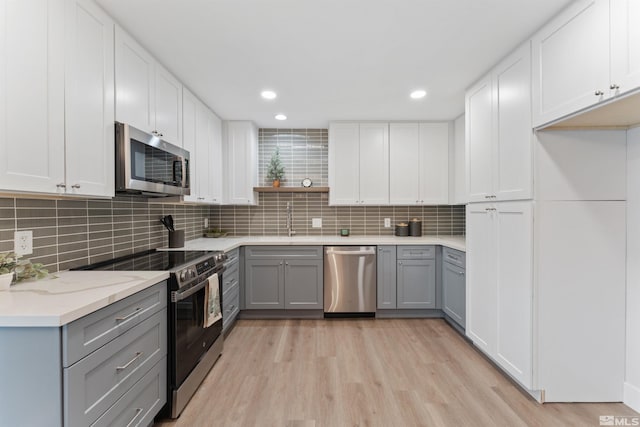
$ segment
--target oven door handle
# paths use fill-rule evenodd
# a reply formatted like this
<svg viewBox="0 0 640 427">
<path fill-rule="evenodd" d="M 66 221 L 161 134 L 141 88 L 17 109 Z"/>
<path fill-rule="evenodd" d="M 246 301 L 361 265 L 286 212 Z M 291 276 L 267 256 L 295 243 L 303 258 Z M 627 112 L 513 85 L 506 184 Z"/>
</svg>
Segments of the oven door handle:
<svg viewBox="0 0 640 427">
<path fill-rule="evenodd" d="M 204 288 L 207 284 L 209 280 L 204 280 L 198 284 L 182 292 L 174 291 L 171 294 L 171 302 L 177 302 L 183 300 Z"/>
</svg>

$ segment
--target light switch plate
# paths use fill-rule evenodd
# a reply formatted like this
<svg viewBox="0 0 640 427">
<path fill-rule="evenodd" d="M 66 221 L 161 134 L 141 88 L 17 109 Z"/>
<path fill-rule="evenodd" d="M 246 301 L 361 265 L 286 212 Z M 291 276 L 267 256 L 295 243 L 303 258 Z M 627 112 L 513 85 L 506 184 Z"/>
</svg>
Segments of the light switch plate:
<svg viewBox="0 0 640 427">
<path fill-rule="evenodd" d="M 312 218 L 312 228 L 321 228 L 322 226 L 322 218 Z"/>
<path fill-rule="evenodd" d="M 33 234 L 31 230 L 25 231 L 18 231 L 14 232 L 14 251 L 16 255 L 28 255 L 33 253 Z"/>
<path fill-rule="evenodd" d="M 384 227 L 386 228 L 390 228 L 391 226 L 390 218 L 384 218 Z"/>
</svg>

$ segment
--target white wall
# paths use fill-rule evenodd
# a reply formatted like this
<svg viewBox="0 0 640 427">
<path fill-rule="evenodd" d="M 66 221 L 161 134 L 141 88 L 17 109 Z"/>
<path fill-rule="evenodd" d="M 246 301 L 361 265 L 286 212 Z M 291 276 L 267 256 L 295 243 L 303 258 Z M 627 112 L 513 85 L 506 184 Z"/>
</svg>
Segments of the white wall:
<svg viewBox="0 0 640 427">
<path fill-rule="evenodd" d="M 624 403 L 640 412 L 640 128 L 628 130 L 627 141 L 627 280 L 626 347 L 626 367 L 624 393 Z"/>
</svg>

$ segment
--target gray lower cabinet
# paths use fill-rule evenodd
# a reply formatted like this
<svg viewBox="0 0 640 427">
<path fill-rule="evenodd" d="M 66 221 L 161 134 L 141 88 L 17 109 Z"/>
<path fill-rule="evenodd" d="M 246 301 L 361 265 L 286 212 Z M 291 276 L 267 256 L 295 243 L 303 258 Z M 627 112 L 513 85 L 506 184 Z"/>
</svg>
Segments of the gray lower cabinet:
<svg viewBox="0 0 640 427">
<path fill-rule="evenodd" d="M 226 332 L 233 324 L 240 310 L 240 301 L 239 297 L 240 293 L 240 270 L 239 249 L 234 249 L 227 254 L 228 259 L 225 263 L 225 270 L 222 277 L 222 303 L 223 325 L 223 332 Z"/>
<path fill-rule="evenodd" d="M 464 329 L 465 328 L 466 294 L 465 253 L 447 248 L 443 249 L 443 271 L 442 275 L 443 287 L 443 311 L 454 321 Z"/>
<path fill-rule="evenodd" d="M 0 372 L 6 384 L 16 384 L 15 388 L 5 393 L 0 401 L 3 425 L 84 426 L 129 425 L 149 425 L 166 402 L 167 364 L 167 293 L 166 282 L 162 282 L 61 327 L 0 328 Z"/>
<path fill-rule="evenodd" d="M 436 308 L 436 260 L 410 259 L 399 259 L 397 263 L 397 308 L 418 309 L 431 309 Z"/>
<path fill-rule="evenodd" d="M 431 245 L 416 246 L 406 245 L 397 247 L 397 309 L 432 309 L 436 308 L 436 253 L 435 246 Z"/>
<path fill-rule="evenodd" d="M 377 309 L 397 309 L 396 300 L 396 265 L 397 261 L 396 256 L 396 246 L 378 246 L 377 263 Z"/>
<path fill-rule="evenodd" d="M 245 251 L 245 309 L 323 309 L 323 263 L 321 247 L 263 247 L 247 247 Z"/>
</svg>

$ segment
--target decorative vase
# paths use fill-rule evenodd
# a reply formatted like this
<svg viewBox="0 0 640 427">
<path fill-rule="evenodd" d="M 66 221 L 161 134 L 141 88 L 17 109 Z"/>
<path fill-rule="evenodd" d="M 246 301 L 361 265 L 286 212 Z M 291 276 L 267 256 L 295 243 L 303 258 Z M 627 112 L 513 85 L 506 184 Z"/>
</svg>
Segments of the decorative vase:
<svg viewBox="0 0 640 427">
<path fill-rule="evenodd" d="M 278 188 L 280 187 L 280 180 L 278 179 L 273 180 L 273 184 L 272 182 L 273 187 Z"/>
<path fill-rule="evenodd" d="M 0 291 L 6 290 L 10 290 L 9 289 L 14 277 L 14 272 L 10 272 L 12 273 L 8 273 L 0 275 Z"/>
</svg>

